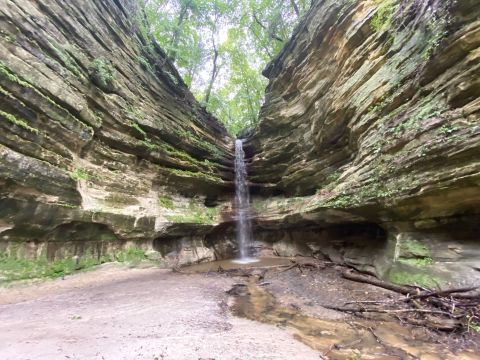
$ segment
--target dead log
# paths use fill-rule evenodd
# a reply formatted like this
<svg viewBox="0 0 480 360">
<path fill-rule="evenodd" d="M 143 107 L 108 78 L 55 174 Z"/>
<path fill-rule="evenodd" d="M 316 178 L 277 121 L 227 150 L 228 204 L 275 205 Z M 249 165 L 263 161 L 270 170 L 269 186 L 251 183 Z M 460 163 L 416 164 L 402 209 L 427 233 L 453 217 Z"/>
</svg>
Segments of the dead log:
<svg viewBox="0 0 480 360">
<path fill-rule="evenodd" d="M 410 287 L 398 285 L 386 282 L 375 278 L 353 273 L 353 269 L 348 269 L 341 273 L 343 277 L 349 280 L 369 284 L 389 290 L 405 295 L 414 295 L 418 294 L 418 289 Z"/>
<path fill-rule="evenodd" d="M 325 307 L 334 310 L 345 312 L 365 312 L 388 313 L 407 313 L 409 312 L 418 313 L 435 314 L 449 316 L 453 315 L 444 311 L 424 309 L 384 309 L 362 308 L 341 307 L 327 306 L 323 306 Z"/>
<path fill-rule="evenodd" d="M 430 297 L 435 296 L 441 296 L 441 297 L 457 293 L 464 293 L 476 290 L 480 287 L 476 286 L 478 287 L 474 287 L 456 288 L 443 290 L 433 291 L 429 291 L 415 295 L 411 295 L 410 299 L 421 299 Z M 476 296 L 480 296 L 480 295 L 477 294 Z"/>
</svg>

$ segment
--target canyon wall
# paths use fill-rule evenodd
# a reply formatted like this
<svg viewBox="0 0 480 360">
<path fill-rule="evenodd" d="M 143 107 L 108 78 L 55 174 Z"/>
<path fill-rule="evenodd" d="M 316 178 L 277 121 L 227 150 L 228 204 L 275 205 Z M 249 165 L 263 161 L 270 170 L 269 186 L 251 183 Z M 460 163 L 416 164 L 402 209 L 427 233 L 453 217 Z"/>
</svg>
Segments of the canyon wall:
<svg viewBox="0 0 480 360">
<path fill-rule="evenodd" d="M 251 163 L 249 168 L 256 213 L 256 237 L 285 254 L 317 252 L 335 261 L 342 261 L 379 275 L 394 282 L 419 284 L 432 287 L 449 283 L 470 284 L 480 282 L 480 17 L 480 7 L 475 0 L 444 1 L 414 0 L 377 1 L 371 0 L 317 0 L 281 53 L 265 70 L 269 83 L 259 125 L 248 140 L 247 149 Z"/>
<path fill-rule="evenodd" d="M 203 243 L 204 236 L 229 216 L 233 174 L 233 142 L 223 127 L 196 101 L 163 51 L 149 35 L 143 14 L 136 1 L 0 0 L 0 253 L 9 258 L 46 259 L 50 261 L 80 255 L 80 261 L 110 261 L 130 247 L 152 250 L 152 256 L 163 261 L 171 255 L 170 263 L 182 258 L 186 262 L 215 258 L 214 251 Z"/>
</svg>

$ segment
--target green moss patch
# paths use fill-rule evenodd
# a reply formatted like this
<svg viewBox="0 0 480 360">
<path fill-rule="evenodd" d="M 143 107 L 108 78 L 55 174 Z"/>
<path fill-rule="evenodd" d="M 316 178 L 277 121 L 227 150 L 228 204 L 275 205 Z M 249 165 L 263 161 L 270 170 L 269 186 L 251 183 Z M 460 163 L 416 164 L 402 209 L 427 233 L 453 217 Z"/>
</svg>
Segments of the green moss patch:
<svg viewBox="0 0 480 360">
<path fill-rule="evenodd" d="M 421 258 L 428 258 L 430 252 L 428 247 L 423 243 L 416 240 L 403 240 L 400 244 L 400 256 L 408 258 L 412 257 Z"/>
<path fill-rule="evenodd" d="M 399 259 L 398 261 L 405 264 L 412 266 L 419 267 L 426 267 L 433 264 L 434 262 L 432 258 L 428 257 L 423 257 L 423 258 L 403 259 Z"/>
<path fill-rule="evenodd" d="M 214 224 L 218 215 L 220 210 L 216 207 L 212 208 L 206 207 L 201 206 L 192 201 L 187 208 L 177 209 L 182 212 L 178 214 L 166 215 L 167 220 L 177 223 L 187 223 L 204 224 L 209 225 Z"/>
<path fill-rule="evenodd" d="M 34 88 L 29 82 L 23 79 L 18 76 L 13 72 L 2 62 L 0 62 L 0 76 L 7 79 L 12 82 L 16 83 L 21 86 L 27 88 Z"/>
<path fill-rule="evenodd" d="M 76 181 L 83 180 L 91 181 L 92 180 L 99 180 L 100 178 L 99 176 L 95 174 L 90 170 L 83 168 L 79 167 L 74 170 L 70 175 L 71 178 Z"/>
<path fill-rule="evenodd" d="M 117 205 L 123 207 L 123 206 L 136 205 L 138 204 L 138 200 L 136 198 L 118 193 L 113 193 L 111 194 L 105 198 L 105 203 L 109 204 L 109 205 L 113 206 Z"/>
<path fill-rule="evenodd" d="M 109 262 L 119 262 L 134 265 L 147 260 L 146 252 L 140 248 L 133 247 L 125 250 L 117 251 L 111 254 L 98 256 L 90 254 L 86 254 L 80 257 L 78 263 L 71 257 L 50 262 L 44 255 L 36 259 L 23 259 L 9 256 L 5 253 L 0 253 L 0 282 L 7 283 L 13 281 L 40 278 L 55 278 L 81 271 L 87 270 L 97 265 Z"/>
<path fill-rule="evenodd" d="M 8 121 L 24 129 L 33 133 L 38 134 L 39 130 L 30 126 L 25 120 L 17 118 L 17 117 L 9 113 L 0 110 L 0 116 L 7 120 Z"/>
<path fill-rule="evenodd" d="M 405 271 L 394 271 L 389 274 L 389 280 L 394 283 L 404 285 L 416 285 L 427 288 L 431 289 L 437 287 L 439 281 L 433 276 L 428 274 L 414 273 L 409 272 Z"/>
<path fill-rule="evenodd" d="M 215 145 L 197 137 L 192 133 L 189 131 L 182 129 L 176 131 L 177 136 L 181 139 L 185 139 L 190 142 L 210 153 L 214 158 L 218 158 L 221 157 L 222 153 L 221 152 Z"/>
<path fill-rule="evenodd" d="M 171 169 L 170 171 L 175 174 L 179 176 L 186 177 L 192 177 L 218 183 L 218 182 L 222 182 L 222 179 L 211 175 L 200 172 L 194 172 L 186 170 L 176 169 Z"/>
<path fill-rule="evenodd" d="M 383 28 L 390 28 L 392 24 L 393 16 L 397 8 L 396 0 L 374 0 L 378 5 L 377 11 L 371 21 L 371 26 L 376 32 L 380 32 Z"/>
<path fill-rule="evenodd" d="M 173 209 L 175 208 L 174 203 L 172 199 L 172 198 L 165 196 L 159 196 L 159 198 L 158 199 L 161 206 L 168 209 Z"/>
</svg>

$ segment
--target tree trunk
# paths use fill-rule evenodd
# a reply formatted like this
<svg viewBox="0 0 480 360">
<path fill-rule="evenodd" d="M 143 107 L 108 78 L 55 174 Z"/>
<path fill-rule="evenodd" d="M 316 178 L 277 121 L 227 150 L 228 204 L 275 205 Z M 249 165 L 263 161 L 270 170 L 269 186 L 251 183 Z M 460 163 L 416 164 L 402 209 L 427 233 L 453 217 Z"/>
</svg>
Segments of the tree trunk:
<svg viewBox="0 0 480 360">
<path fill-rule="evenodd" d="M 298 17 L 300 16 L 300 12 L 298 7 L 295 1 L 296 0 L 290 0 L 290 1 L 295 13 L 297 16 Z"/>
<path fill-rule="evenodd" d="M 211 77 L 205 95 L 204 100 L 205 104 L 208 104 L 210 99 L 212 88 L 218 74 L 218 57 L 219 55 L 218 50 L 216 47 L 214 39 L 212 39 L 214 48 L 213 66 L 212 71 Z"/>
<path fill-rule="evenodd" d="M 280 42 L 284 42 L 284 40 L 275 34 L 271 31 L 262 23 L 254 11 L 253 13 L 253 18 L 257 24 L 267 32 L 270 38 L 276 40 Z"/>
<path fill-rule="evenodd" d="M 178 18 L 177 25 L 173 34 L 171 42 L 171 47 L 172 49 L 170 53 L 170 57 L 174 62 L 176 58 L 176 48 L 178 44 L 179 38 L 181 31 L 181 27 L 187 15 L 188 11 L 190 8 L 193 0 L 188 0 L 182 7 Z"/>
</svg>

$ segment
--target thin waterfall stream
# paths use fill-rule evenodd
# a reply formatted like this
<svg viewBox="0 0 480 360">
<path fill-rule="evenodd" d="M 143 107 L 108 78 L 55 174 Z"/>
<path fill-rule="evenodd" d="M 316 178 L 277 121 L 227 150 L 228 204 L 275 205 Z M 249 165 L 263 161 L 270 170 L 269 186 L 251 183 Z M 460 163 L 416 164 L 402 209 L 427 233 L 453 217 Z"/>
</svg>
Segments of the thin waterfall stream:
<svg viewBox="0 0 480 360">
<path fill-rule="evenodd" d="M 250 253 L 252 238 L 252 233 L 249 190 L 247 182 L 247 173 L 245 161 L 245 154 L 243 148 L 243 140 L 237 139 L 235 143 L 235 201 L 236 223 L 236 233 L 237 243 L 239 250 L 239 257 L 235 262 L 242 263 L 256 262 L 257 260 L 251 257 L 253 255 Z"/>
</svg>

